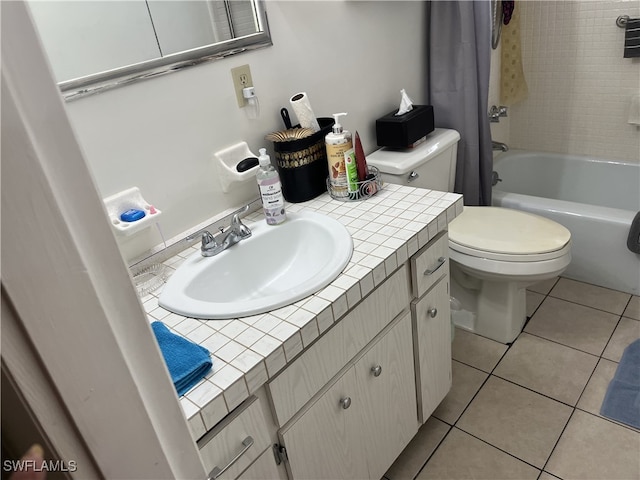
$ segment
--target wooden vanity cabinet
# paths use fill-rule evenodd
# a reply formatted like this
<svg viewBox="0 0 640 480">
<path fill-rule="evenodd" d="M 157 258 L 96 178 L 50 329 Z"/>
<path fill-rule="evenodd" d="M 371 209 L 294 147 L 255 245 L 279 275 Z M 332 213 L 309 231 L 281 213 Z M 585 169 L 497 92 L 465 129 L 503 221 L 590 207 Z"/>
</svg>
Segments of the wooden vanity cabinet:
<svg viewBox="0 0 640 480">
<path fill-rule="evenodd" d="M 254 444 L 221 478 L 261 479 L 282 478 L 286 473 L 292 479 L 380 479 L 451 388 L 451 331 L 449 307 L 449 266 L 447 233 L 441 232 L 380 284 L 365 298 L 266 384 L 260 399 L 245 401 L 243 412 L 231 414 L 213 434 L 198 442 L 206 466 L 223 465 L 242 447 L 241 442 L 252 431 L 263 432 L 255 435 Z M 260 402 L 265 417 L 256 408 Z"/>
</svg>

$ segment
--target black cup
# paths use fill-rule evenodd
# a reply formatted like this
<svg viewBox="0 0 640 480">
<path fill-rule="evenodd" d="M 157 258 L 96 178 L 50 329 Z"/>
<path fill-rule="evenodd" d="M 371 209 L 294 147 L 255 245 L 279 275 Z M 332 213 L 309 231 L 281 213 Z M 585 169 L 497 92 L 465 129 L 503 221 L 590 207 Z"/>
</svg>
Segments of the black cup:
<svg viewBox="0 0 640 480">
<path fill-rule="evenodd" d="M 283 191 L 284 198 L 291 203 L 298 203 L 310 200 L 326 192 L 326 179 L 328 175 L 328 169 L 324 137 L 331 131 L 334 122 L 333 118 L 321 117 L 317 119 L 321 129 L 309 137 L 285 142 L 274 142 L 274 149 L 277 169 L 279 173 Z"/>
</svg>

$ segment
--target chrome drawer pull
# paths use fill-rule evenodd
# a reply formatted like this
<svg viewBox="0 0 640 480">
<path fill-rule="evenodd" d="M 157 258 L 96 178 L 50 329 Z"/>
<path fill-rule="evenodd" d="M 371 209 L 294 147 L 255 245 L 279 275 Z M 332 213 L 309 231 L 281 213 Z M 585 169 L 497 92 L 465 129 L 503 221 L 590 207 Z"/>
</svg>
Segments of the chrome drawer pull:
<svg viewBox="0 0 640 480">
<path fill-rule="evenodd" d="M 376 377 L 380 376 L 382 369 L 381 365 L 377 365 L 373 367 L 371 367 L 371 373 L 372 373 L 374 377 Z"/>
<path fill-rule="evenodd" d="M 437 309 L 434 307 L 430 307 L 427 312 L 431 318 L 435 318 L 437 315 Z"/>
<path fill-rule="evenodd" d="M 343 409 L 347 409 L 350 407 L 351 403 L 351 398 L 349 397 L 345 397 L 340 400 L 340 405 L 341 405 Z"/>
<path fill-rule="evenodd" d="M 254 443 L 252 436 L 248 436 L 243 440 L 242 444 L 244 447 L 226 466 L 221 469 L 216 466 L 211 472 L 208 478 L 209 480 L 213 480 L 219 477 L 237 461 Z"/>
<path fill-rule="evenodd" d="M 427 276 L 431 275 L 439 269 L 446 261 L 446 257 L 439 257 L 437 261 L 438 261 L 438 264 L 433 269 L 429 269 L 425 270 L 424 275 Z"/>
</svg>

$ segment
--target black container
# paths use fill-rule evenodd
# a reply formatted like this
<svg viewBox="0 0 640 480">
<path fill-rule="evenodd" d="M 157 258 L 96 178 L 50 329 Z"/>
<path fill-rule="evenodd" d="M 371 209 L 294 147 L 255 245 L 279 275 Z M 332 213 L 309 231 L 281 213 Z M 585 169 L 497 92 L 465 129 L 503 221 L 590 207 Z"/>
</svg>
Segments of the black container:
<svg viewBox="0 0 640 480">
<path fill-rule="evenodd" d="M 324 137 L 331 131 L 334 122 L 333 118 L 317 118 L 321 130 L 306 138 L 283 142 L 274 142 L 275 159 L 282 186 L 283 195 L 286 200 L 292 203 L 297 203 L 310 200 L 327 191 L 326 182 L 328 170 Z"/>
<path fill-rule="evenodd" d="M 383 146 L 395 148 L 405 148 L 409 147 L 416 141 L 430 133 L 434 130 L 434 114 L 432 105 L 414 105 L 412 110 L 400 116 L 394 114 L 399 110 L 395 110 L 376 120 L 376 134 L 378 146 Z"/>
</svg>

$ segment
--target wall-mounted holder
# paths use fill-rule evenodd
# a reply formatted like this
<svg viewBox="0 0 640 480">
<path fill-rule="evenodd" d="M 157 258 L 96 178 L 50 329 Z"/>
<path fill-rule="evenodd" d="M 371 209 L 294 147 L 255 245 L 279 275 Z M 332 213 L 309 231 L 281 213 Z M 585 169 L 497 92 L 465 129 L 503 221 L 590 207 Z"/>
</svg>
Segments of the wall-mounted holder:
<svg viewBox="0 0 640 480">
<path fill-rule="evenodd" d="M 134 187 L 105 198 L 103 201 L 107 209 L 109 220 L 116 234 L 123 236 L 128 236 L 138 232 L 152 225 L 157 219 L 161 212 L 143 198 L 138 188 Z M 142 210 L 146 215 L 138 220 L 130 222 L 122 221 L 121 214 L 131 209 Z"/>
<path fill-rule="evenodd" d="M 241 183 L 254 178 L 259 167 L 256 159 L 255 166 L 243 171 L 238 171 L 238 167 L 243 160 L 250 158 L 258 158 L 255 154 L 250 151 L 246 142 L 241 142 L 214 153 L 214 156 L 220 182 L 224 193 L 228 192 L 231 185 L 235 183 Z"/>
</svg>

